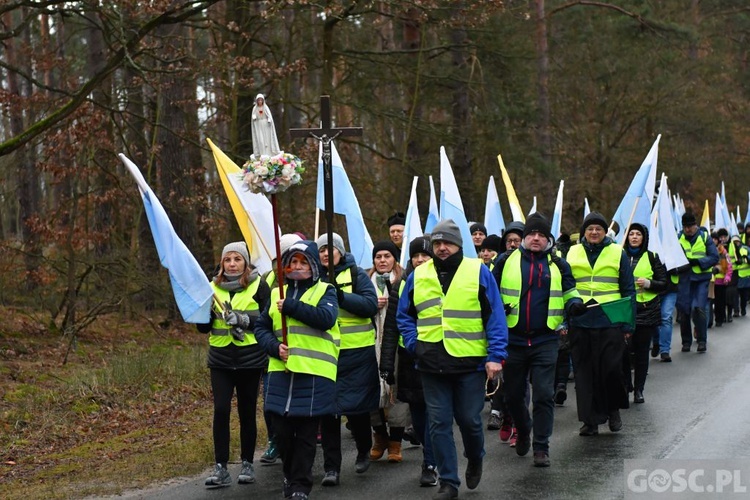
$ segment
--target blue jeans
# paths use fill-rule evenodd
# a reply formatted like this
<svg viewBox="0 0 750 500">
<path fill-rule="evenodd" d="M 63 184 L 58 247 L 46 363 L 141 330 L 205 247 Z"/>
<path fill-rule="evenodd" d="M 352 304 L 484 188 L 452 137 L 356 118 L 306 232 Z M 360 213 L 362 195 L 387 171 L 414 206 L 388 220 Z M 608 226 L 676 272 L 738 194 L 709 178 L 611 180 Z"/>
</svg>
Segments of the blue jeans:
<svg viewBox="0 0 750 500">
<path fill-rule="evenodd" d="M 683 282 L 682 277 L 679 284 L 678 307 L 681 313 L 680 329 L 683 346 L 691 346 L 693 339 L 691 324 L 691 319 L 696 330 L 698 342 L 707 342 L 707 331 L 708 315 L 706 310 L 708 303 L 708 281 L 689 281 Z"/>
<path fill-rule="evenodd" d="M 549 439 L 552 434 L 554 415 L 554 385 L 558 351 L 558 341 L 552 341 L 529 347 L 508 345 L 508 357 L 503 371 L 507 401 L 519 435 L 528 435 L 533 430 L 533 451 L 549 451 Z M 532 387 L 533 419 L 531 418 L 526 400 L 527 382 L 530 376 Z"/>
<path fill-rule="evenodd" d="M 484 436 L 481 415 L 484 405 L 486 375 L 484 371 L 456 374 L 438 374 L 422 372 L 421 376 L 429 423 L 429 430 L 441 483 L 449 484 L 457 489 L 461 483 L 458 474 L 457 455 L 453 432 L 453 422 L 454 418 L 460 430 L 466 457 L 470 460 L 478 460 L 484 457 Z"/>
<path fill-rule="evenodd" d="M 671 342 L 673 330 L 673 316 L 678 293 L 676 292 L 667 292 L 661 296 L 661 322 L 658 331 L 658 339 L 656 339 L 660 348 L 660 353 L 669 353 L 671 349 Z"/>
<path fill-rule="evenodd" d="M 426 406 L 423 402 L 416 403 L 410 401 L 409 406 L 412 420 L 412 424 L 415 432 L 422 442 L 423 450 L 423 457 L 424 465 L 436 466 L 428 425 L 429 418 Z"/>
</svg>

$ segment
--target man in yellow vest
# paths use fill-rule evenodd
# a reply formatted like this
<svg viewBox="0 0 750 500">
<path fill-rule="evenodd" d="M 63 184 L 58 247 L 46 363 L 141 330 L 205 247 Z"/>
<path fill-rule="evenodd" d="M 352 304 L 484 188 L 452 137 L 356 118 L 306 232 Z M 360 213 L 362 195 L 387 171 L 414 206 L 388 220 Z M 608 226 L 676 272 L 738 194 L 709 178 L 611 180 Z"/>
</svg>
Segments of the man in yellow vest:
<svg viewBox="0 0 750 500">
<path fill-rule="evenodd" d="M 719 262 L 719 255 L 716 246 L 705 230 L 698 227 L 695 216 L 690 212 L 686 212 L 682 217 L 683 229 L 678 238 L 691 267 L 680 273 L 678 295 L 676 307 L 680 314 L 680 327 L 682 342 L 682 352 L 690 352 L 693 339 L 693 332 L 691 326 L 691 318 L 695 328 L 698 346 L 697 352 L 707 352 L 707 316 L 708 286 L 712 276 L 712 268 Z"/>
<path fill-rule="evenodd" d="M 456 451 L 452 428 L 454 417 L 460 429 L 468 462 L 465 478 L 468 489 L 475 489 L 481 480 L 484 451 L 484 436 L 481 417 L 484 401 L 486 379 L 495 379 L 502 369 L 501 363 L 506 358 L 507 329 L 503 307 L 496 284 L 489 270 L 479 259 L 465 258 L 462 249 L 464 243 L 459 228 L 452 219 L 440 221 L 431 233 L 434 258 L 418 267 L 408 278 L 398 304 L 397 321 L 406 349 L 417 358 L 417 368 L 420 372 L 429 419 L 429 431 L 440 477 L 440 488 L 433 500 L 449 500 L 457 498 L 460 484 Z"/>
<path fill-rule="evenodd" d="M 739 237 L 733 237 L 732 240 L 734 260 L 733 261 L 734 270 L 738 275 L 738 283 L 737 285 L 739 297 L 739 307 L 740 315 L 744 317 L 746 314 L 746 308 L 748 300 L 750 297 L 750 269 L 749 250 L 747 246 L 743 245 Z"/>
<path fill-rule="evenodd" d="M 606 219 L 598 212 L 590 212 L 586 217 L 581 228 L 581 242 L 571 247 L 567 256 L 580 296 L 589 306 L 584 314 L 570 318 L 569 334 L 574 372 L 578 419 L 583 423 L 578 435 L 591 436 L 598 434 L 598 426 L 608 421 L 610 432 L 621 431 L 622 425 L 619 409 L 629 407 L 628 395 L 622 372 L 622 363 L 625 350 L 625 337 L 632 333 L 632 326 L 613 323 L 599 305 L 629 297 L 634 299 L 635 287 L 633 275 L 628 258 L 622 248 L 606 235 L 607 229 Z M 632 304 L 632 316 L 635 317 L 635 300 Z"/>
<path fill-rule="evenodd" d="M 544 215 L 537 212 L 527 218 L 521 247 L 509 254 L 504 254 L 497 262 L 500 292 L 506 310 L 509 335 L 508 357 L 503 371 L 507 402 L 517 429 L 516 454 L 525 457 L 531 445 L 531 432 L 533 428 L 534 466 L 549 467 L 549 439 L 553 431 L 554 405 L 553 396 L 558 350 L 558 335 L 556 330 L 562 325 L 566 310 L 570 315 L 583 313 L 587 310 L 576 290 L 576 284 L 568 264 L 552 252 L 554 240 L 549 221 Z M 530 415 L 526 400 L 527 385 L 530 378 L 532 387 L 533 421 Z"/>
</svg>

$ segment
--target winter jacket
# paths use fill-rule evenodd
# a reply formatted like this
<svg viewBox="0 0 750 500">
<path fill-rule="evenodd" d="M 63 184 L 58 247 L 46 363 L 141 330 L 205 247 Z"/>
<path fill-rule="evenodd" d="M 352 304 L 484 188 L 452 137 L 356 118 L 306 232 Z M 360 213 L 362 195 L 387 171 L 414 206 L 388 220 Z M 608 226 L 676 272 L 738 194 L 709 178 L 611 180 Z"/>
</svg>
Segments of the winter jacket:
<svg viewBox="0 0 750 500">
<path fill-rule="evenodd" d="M 265 351 L 258 344 L 239 346 L 233 342 L 223 347 L 208 346 L 207 367 L 214 369 L 227 369 L 231 370 L 242 369 L 265 369 L 268 361 Z M 270 288 L 258 275 L 255 279 L 261 280 L 253 299 L 258 305 L 261 311 L 267 308 L 270 298 Z M 211 322 L 195 325 L 200 333 L 211 333 L 213 321 L 216 317 L 216 313 L 211 309 Z M 247 330 L 247 335 L 254 335 L 257 318 L 249 315 L 250 325 Z M 248 288 L 237 292 L 230 292 L 230 299 L 238 294 L 247 293 Z"/>
<path fill-rule="evenodd" d="M 301 373 L 274 371 L 269 373 L 264 394 L 265 410 L 279 415 L 297 417 L 306 417 L 319 416 L 336 413 L 335 396 L 336 383 L 326 377 Z M 338 314 L 338 304 L 335 290 L 331 285 L 315 307 L 298 300 L 319 278 L 322 272 L 317 247 L 314 242 L 302 241 L 294 244 L 284 256 L 284 261 L 289 260 L 298 251 L 304 254 L 313 269 L 313 277 L 306 280 L 285 280 L 287 287 L 282 313 L 318 330 L 327 331 L 335 325 Z M 273 321 L 269 314 L 269 307 L 276 307 L 276 304 L 270 304 L 264 310 L 257 322 L 255 332 L 258 342 L 268 355 L 279 359 L 279 347 L 281 343 L 273 332 Z M 285 262 L 284 267 L 289 263 Z"/>
<path fill-rule="evenodd" d="M 631 228 L 635 228 L 643 234 L 643 239 L 642 244 L 638 247 L 633 247 L 627 246 L 626 251 L 630 264 L 631 270 L 635 271 L 641 259 L 649 259 L 649 263 L 653 272 L 649 285 L 646 289 L 657 294 L 666 290 L 669 278 L 663 263 L 660 260 L 657 254 L 647 250 L 649 242 L 649 234 L 647 228 L 640 224 L 631 224 Z M 646 302 L 637 301 L 636 306 L 636 326 L 658 326 L 661 321 L 661 303 L 660 296 L 658 296 Z"/>
<path fill-rule="evenodd" d="M 507 336 L 507 326 L 502 302 L 495 280 L 486 266 L 480 266 L 478 298 L 480 303 L 482 320 L 487 341 L 487 356 L 477 357 L 454 357 L 447 352 L 443 342 L 422 342 L 417 339 L 417 313 L 414 303 L 414 272 L 409 276 L 399 300 L 397 316 L 398 327 L 403 337 L 406 349 L 418 359 L 417 367 L 420 371 L 445 374 L 450 373 L 464 373 L 484 370 L 486 361 L 500 362 L 506 358 Z M 436 271 L 444 293 L 448 290 L 458 267 L 464 257 L 460 249 L 459 252 L 442 261 L 434 259 Z"/>
<path fill-rule="evenodd" d="M 556 265 L 561 274 L 563 295 L 567 291 L 575 290 L 575 282 L 570 267 L 565 260 L 554 255 L 552 264 L 547 260 L 552 251 L 551 245 L 546 249 L 540 252 L 534 252 L 524 247 L 522 242 L 521 247 L 515 251 L 520 252 L 522 285 L 520 301 L 518 303 L 518 323 L 513 327 L 509 327 L 509 344 L 517 346 L 531 346 L 547 342 L 558 341 L 558 334 L 547 327 L 548 305 L 550 293 L 551 277 L 550 265 Z M 505 269 L 505 265 L 510 254 L 506 253 L 496 263 L 494 275 L 499 288 L 502 278 L 502 274 Z M 576 292 L 576 297 L 570 298 L 565 303 L 566 312 L 573 303 L 582 302 Z"/>
</svg>

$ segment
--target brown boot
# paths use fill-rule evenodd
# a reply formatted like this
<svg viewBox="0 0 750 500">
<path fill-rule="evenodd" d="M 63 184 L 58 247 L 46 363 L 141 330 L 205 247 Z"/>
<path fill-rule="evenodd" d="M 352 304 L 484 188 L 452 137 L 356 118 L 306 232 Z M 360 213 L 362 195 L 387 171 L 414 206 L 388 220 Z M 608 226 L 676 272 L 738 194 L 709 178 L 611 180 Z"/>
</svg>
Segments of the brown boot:
<svg viewBox="0 0 750 500">
<path fill-rule="evenodd" d="M 386 449 L 388 449 L 387 439 L 380 434 L 376 432 L 373 435 L 373 444 L 372 448 L 370 452 L 370 460 L 374 461 L 378 460 L 383 456 Z"/>
<path fill-rule="evenodd" d="M 401 451 L 402 443 L 399 441 L 389 441 L 388 446 L 388 462 L 394 463 L 398 463 L 402 462 L 402 456 Z"/>
</svg>

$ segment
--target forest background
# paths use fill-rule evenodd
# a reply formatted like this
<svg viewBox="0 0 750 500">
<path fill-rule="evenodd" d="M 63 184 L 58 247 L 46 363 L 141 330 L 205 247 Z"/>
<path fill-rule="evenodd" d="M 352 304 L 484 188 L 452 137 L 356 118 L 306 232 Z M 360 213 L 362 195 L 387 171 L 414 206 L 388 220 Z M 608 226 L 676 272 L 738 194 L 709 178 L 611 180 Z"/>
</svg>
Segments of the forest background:
<svg viewBox="0 0 750 500">
<path fill-rule="evenodd" d="M 739 204 L 744 216 L 750 184 L 750 68 L 750 7 L 745 0 L 627 0 L 615 2 L 546 0 L 276 1 L 230 0 L 135 0 L 101 1 L 7 0 L 0 3 L 0 306 L 35 310 L 44 334 L 57 333 L 64 342 L 64 361 L 78 334 L 107 312 L 138 319 L 159 310 L 155 323 L 166 325 L 178 318 L 166 273 L 160 266 L 136 184 L 115 156 L 122 151 L 137 164 L 166 209 L 180 237 L 206 269 L 212 269 L 224 244 L 240 237 L 205 139 L 209 138 L 241 165 L 252 152 L 250 117 L 255 95 L 263 92 L 274 117 L 281 148 L 304 158 L 308 169 L 303 184 L 278 197 L 282 230 L 313 233 L 318 144 L 289 137 L 288 128 L 319 125 L 319 95 L 330 94 L 335 125 L 364 127 L 363 137 L 336 141 L 374 241 L 387 237 L 386 217 L 406 208 L 412 176 L 420 176 L 418 192 L 423 219 L 427 212 L 429 174 L 439 183 L 439 146 L 446 146 L 469 220 L 482 220 L 488 176 L 500 177 L 496 156 L 501 153 L 522 206 L 528 211 L 536 194 L 538 209 L 551 215 L 560 179 L 565 180 L 562 229 L 577 232 L 586 196 L 592 209 L 611 217 L 656 136 L 662 133 L 658 166 L 668 176 L 670 189 L 698 214 L 724 182 L 730 212 Z M 506 221 L 510 216 L 503 186 L 498 184 Z M 336 230 L 345 234 L 343 218 L 336 218 Z"/>
</svg>

